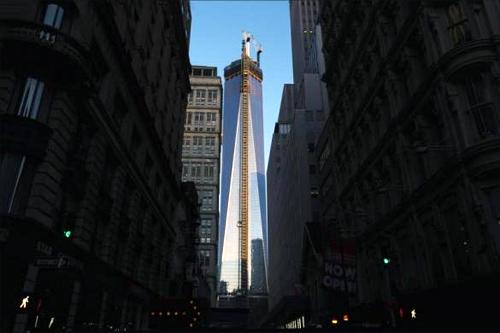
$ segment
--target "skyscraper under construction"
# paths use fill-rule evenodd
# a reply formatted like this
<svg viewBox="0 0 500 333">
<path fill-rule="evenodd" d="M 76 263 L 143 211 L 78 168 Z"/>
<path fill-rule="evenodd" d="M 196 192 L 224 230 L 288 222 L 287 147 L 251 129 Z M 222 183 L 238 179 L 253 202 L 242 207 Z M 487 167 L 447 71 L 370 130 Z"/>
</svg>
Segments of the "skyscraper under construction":
<svg viewBox="0 0 500 333">
<path fill-rule="evenodd" d="M 249 293 L 263 293 L 267 292 L 266 263 L 267 237 L 265 179 L 263 143 L 262 71 L 260 67 L 260 56 L 262 49 L 249 33 L 243 33 L 241 58 L 233 62 L 224 69 L 225 85 L 223 128 L 223 139 L 221 193 L 221 198 L 220 273 L 221 284 L 227 287 L 227 292 L 245 295 Z M 257 60 L 251 59 L 250 52 L 252 45 L 256 45 Z M 259 286 L 249 286 L 249 281 L 259 281 Z M 254 241 L 260 242 L 264 245 L 251 248 Z M 262 263 L 253 268 L 252 263 Z"/>
</svg>

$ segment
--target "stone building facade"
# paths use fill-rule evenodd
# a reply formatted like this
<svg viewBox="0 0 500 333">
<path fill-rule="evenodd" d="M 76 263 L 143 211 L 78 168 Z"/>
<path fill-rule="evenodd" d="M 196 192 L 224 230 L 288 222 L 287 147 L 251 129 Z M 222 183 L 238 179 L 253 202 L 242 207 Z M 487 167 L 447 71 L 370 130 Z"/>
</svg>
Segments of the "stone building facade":
<svg viewBox="0 0 500 333">
<path fill-rule="evenodd" d="M 217 74 L 217 68 L 205 66 L 192 66 L 190 81 L 192 90 L 188 97 L 188 104 L 184 128 L 185 128 L 182 154 L 183 168 L 183 180 L 195 182 L 198 193 L 200 208 L 200 221 L 197 250 L 202 273 L 208 283 L 209 291 L 208 295 L 197 294 L 198 297 L 205 296 L 210 299 L 210 304 L 215 307 L 217 286 L 217 259 L 219 208 L 220 149 L 221 145 L 222 91 L 221 79 Z"/>
<path fill-rule="evenodd" d="M 358 291 L 349 301 L 350 309 L 380 305 L 382 317 L 392 325 L 435 325 L 477 328 L 484 326 L 495 328 L 498 309 L 498 281 L 500 241 L 500 22 L 500 3 L 496 1 L 419 1 L 376 0 L 372 1 L 323 1 L 321 11 L 326 73 L 323 78 L 327 83 L 331 110 L 318 146 L 318 162 L 323 221 L 333 224 L 337 234 L 357 240 Z M 409 312 L 416 308 L 417 315 L 412 322 Z M 456 303 L 456 296 L 465 301 Z"/>
<path fill-rule="evenodd" d="M 140 329 L 148 328 L 148 304 L 162 297 L 191 297 L 191 272 L 196 259 L 192 244 L 194 231 L 198 222 L 197 208 L 188 185 L 181 182 L 181 151 L 185 109 L 190 88 L 187 38 L 189 1 L 120 1 L 100 0 L 36 1 L 0 0 L 0 197 L 1 301 L 0 332 L 22 332 L 26 330 L 67 328 L 82 329 L 131 326 Z"/>
</svg>

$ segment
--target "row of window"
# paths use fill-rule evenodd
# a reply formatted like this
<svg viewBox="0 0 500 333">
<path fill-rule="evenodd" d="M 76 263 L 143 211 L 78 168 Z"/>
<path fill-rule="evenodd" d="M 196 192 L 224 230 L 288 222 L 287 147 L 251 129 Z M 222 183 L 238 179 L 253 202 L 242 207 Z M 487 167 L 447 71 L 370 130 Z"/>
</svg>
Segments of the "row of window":
<svg viewBox="0 0 500 333">
<path fill-rule="evenodd" d="M 186 125 L 216 125 L 217 115 L 217 113 L 213 112 L 188 112 L 186 118 Z"/>
<path fill-rule="evenodd" d="M 200 238 L 201 243 L 210 243 L 212 239 L 211 238 L 212 232 L 211 227 L 212 229 L 212 224 L 210 220 L 202 220 L 201 223 L 199 230 Z"/>
<path fill-rule="evenodd" d="M 192 136 L 185 136 L 184 139 L 183 145 L 186 146 L 204 146 L 215 147 L 216 143 L 216 138 L 214 137 Z"/>
<path fill-rule="evenodd" d="M 189 105 L 203 105 L 216 106 L 218 102 L 218 89 L 194 89 L 188 96 L 188 101 Z"/>
<path fill-rule="evenodd" d="M 204 211 L 210 211 L 214 209 L 214 205 L 216 202 L 214 192 L 213 190 L 203 190 L 198 192 L 199 199 L 201 204 L 201 210 Z"/>
<path fill-rule="evenodd" d="M 185 127 L 185 132 L 189 132 L 191 131 L 198 132 L 215 132 L 215 126 L 211 127 L 203 128 L 205 127 L 192 127 L 189 126 Z"/>
<path fill-rule="evenodd" d="M 213 179 L 213 178 L 215 174 L 215 166 L 214 166 L 210 163 L 194 163 L 190 164 L 187 164 L 183 166 L 183 178 L 198 178 L 203 177 Z M 202 173 L 203 170 L 203 175 Z"/>
</svg>

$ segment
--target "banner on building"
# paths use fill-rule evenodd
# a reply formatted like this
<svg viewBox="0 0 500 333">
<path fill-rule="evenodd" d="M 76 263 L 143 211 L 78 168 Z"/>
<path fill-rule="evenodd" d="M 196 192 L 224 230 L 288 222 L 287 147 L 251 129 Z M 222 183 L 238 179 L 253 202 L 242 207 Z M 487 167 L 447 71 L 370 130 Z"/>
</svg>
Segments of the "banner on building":
<svg viewBox="0 0 500 333">
<path fill-rule="evenodd" d="M 334 241 L 331 246 L 331 251 L 327 256 L 327 260 L 324 261 L 324 267 L 323 284 L 325 288 L 352 295 L 357 294 L 357 279 L 356 264 L 355 243 L 352 241 L 346 241 L 342 242 Z"/>
</svg>

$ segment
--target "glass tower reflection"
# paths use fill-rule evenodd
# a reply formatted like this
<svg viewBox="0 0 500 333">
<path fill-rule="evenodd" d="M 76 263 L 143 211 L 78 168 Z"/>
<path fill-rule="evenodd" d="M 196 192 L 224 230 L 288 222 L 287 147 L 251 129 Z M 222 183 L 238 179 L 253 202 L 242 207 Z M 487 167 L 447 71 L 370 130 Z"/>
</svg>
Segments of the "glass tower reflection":
<svg viewBox="0 0 500 333">
<path fill-rule="evenodd" d="M 257 61 L 246 56 L 247 66 L 247 76 L 242 75 L 242 60 L 236 60 L 224 69 L 225 80 L 224 91 L 223 142 L 222 158 L 220 239 L 219 256 L 221 285 L 227 286 L 227 292 L 231 293 L 236 292 L 243 294 L 254 291 L 262 293 L 267 291 L 266 257 L 267 239 L 264 155 L 263 128 L 262 85 L 262 72 Z M 248 241 L 246 245 L 248 258 L 242 259 L 240 247 L 242 243 L 241 226 L 241 216 L 242 200 L 247 200 L 248 206 Z M 242 191 L 243 170 L 247 170 L 248 199 L 243 199 L 244 195 Z M 242 82 L 244 77 L 248 78 L 247 86 L 248 98 L 244 104 Z M 242 58 L 249 49 L 244 42 Z M 243 136 L 244 130 L 243 124 L 247 124 L 247 137 Z M 255 240 L 262 242 L 262 246 L 255 246 Z M 247 121 L 243 120 L 243 112 L 247 112 Z M 259 281 L 259 286 L 252 286 L 253 281 Z M 244 152 L 248 153 L 245 161 L 242 157 Z M 255 263 L 259 263 L 257 268 L 251 267 Z M 247 142 L 247 146 L 244 150 L 243 142 Z M 259 277 L 251 277 L 257 273 Z"/>
</svg>

